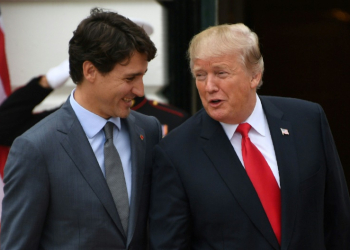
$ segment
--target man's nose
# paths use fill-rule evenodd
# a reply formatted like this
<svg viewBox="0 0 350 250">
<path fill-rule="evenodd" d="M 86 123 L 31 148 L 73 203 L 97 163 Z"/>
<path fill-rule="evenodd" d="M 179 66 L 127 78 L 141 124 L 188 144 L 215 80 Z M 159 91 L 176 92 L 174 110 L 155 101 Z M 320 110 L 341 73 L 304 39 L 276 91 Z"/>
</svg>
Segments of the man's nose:
<svg viewBox="0 0 350 250">
<path fill-rule="evenodd" d="M 215 75 L 208 74 L 206 82 L 206 91 L 209 92 L 209 93 L 218 91 L 217 80 L 215 76 Z"/>
<path fill-rule="evenodd" d="M 142 77 L 140 80 L 139 80 L 134 84 L 132 92 L 137 96 L 140 97 L 144 96 L 144 85 Z"/>
</svg>

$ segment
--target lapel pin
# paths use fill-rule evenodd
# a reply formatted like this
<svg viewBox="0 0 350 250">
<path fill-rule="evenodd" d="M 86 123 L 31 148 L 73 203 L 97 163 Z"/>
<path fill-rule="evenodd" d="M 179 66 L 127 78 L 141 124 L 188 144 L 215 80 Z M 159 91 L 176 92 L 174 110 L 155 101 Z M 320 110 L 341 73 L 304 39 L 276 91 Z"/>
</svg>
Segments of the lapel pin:
<svg viewBox="0 0 350 250">
<path fill-rule="evenodd" d="M 282 135 L 289 135 L 289 133 L 288 129 L 280 128 L 282 133 Z"/>
<path fill-rule="evenodd" d="M 143 140 L 144 140 L 144 136 L 142 135 L 140 135 L 140 139 Z"/>
</svg>

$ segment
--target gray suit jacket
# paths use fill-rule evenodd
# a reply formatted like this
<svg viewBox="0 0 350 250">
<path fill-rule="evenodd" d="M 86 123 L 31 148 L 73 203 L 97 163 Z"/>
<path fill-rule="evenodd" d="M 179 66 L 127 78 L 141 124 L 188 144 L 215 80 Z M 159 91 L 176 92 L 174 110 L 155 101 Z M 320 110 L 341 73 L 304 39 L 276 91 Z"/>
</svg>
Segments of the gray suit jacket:
<svg viewBox="0 0 350 250">
<path fill-rule="evenodd" d="M 122 119 L 122 123 L 126 124 L 130 135 L 132 164 L 132 190 L 128 233 L 125 235 L 112 197 L 101 170 L 85 134 L 68 100 L 62 108 L 46 118 L 15 140 L 11 149 L 5 168 L 5 181 L 1 231 L 1 250 L 12 249 L 85 249 L 147 249 L 147 217 L 149 206 L 149 195 L 152 159 L 151 151 L 161 138 L 161 128 L 157 119 L 143 115 L 133 111 L 126 119 Z"/>
</svg>

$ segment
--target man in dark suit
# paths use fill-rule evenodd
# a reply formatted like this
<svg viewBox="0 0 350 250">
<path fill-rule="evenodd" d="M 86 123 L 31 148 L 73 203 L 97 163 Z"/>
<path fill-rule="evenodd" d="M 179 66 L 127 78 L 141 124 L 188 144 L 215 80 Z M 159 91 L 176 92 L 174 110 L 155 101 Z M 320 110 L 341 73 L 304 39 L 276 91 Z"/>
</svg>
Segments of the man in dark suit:
<svg viewBox="0 0 350 250">
<path fill-rule="evenodd" d="M 128 19 L 116 13 L 93 9 L 90 16 L 80 23 L 69 43 L 70 76 L 77 85 L 65 104 L 58 110 L 38 123 L 13 142 L 5 169 L 5 181 L 1 235 L 1 249 L 131 249 L 138 250 L 147 249 L 147 221 L 149 202 L 151 167 L 151 150 L 161 138 L 161 126 L 157 119 L 130 110 L 133 98 L 144 95 L 143 76 L 147 70 L 148 62 L 155 57 L 156 48 L 144 30 Z"/>
<path fill-rule="evenodd" d="M 155 148 L 151 194 L 150 225 L 151 249 L 159 250 L 172 249 L 228 249 L 257 250 L 298 249 L 317 250 L 332 249 L 343 250 L 350 249 L 350 200 L 342 168 L 325 114 L 318 104 L 289 98 L 258 96 L 255 90 L 261 85 L 264 66 L 256 34 L 242 24 L 214 26 L 196 35 L 191 42 L 189 50 L 190 64 L 204 109 L 200 111 L 166 136 Z"/>
</svg>

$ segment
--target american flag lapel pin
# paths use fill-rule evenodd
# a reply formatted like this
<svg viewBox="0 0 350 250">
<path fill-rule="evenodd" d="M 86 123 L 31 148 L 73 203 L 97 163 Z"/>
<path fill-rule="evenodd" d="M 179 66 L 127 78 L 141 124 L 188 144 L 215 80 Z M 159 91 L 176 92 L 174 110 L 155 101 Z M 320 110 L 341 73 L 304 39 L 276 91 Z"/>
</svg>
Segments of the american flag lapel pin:
<svg viewBox="0 0 350 250">
<path fill-rule="evenodd" d="M 144 137 L 141 133 L 140 138 L 142 140 L 144 140 Z"/>
<path fill-rule="evenodd" d="M 289 133 L 288 129 L 280 128 L 282 133 L 282 135 L 289 135 Z"/>
</svg>

